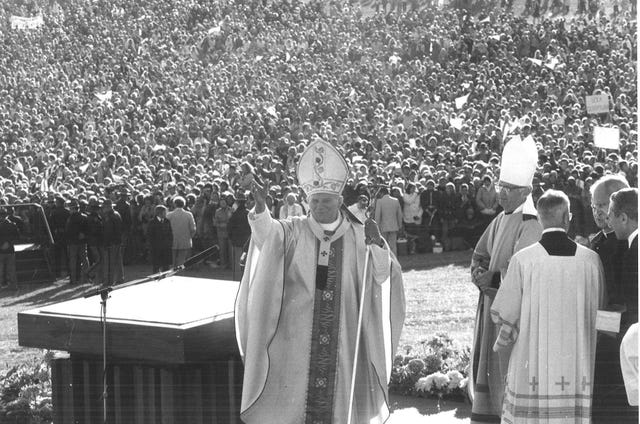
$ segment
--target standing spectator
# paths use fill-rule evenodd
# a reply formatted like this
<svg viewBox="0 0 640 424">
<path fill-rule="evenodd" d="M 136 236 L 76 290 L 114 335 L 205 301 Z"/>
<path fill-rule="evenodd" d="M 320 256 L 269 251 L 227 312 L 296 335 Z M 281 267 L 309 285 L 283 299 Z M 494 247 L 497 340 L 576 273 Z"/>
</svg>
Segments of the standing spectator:
<svg viewBox="0 0 640 424">
<path fill-rule="evenodd" d="M 70 284 L 86 283 L 88 278 L 87 273 L 89 266 L 87 252 L 88 220 L 86 215 L 80 211 L 78 200 L 72 200 L 70 203 L 70 215 L 67 221 L 65 234 L 68 248 L 69 264 Z"/>
<path fill-rule="evenodd" d="M 162 271 L 166 271 L 171 268 L 172 258 L 172 254 L 173 236 L 170 222 L 166 219 L 167 209 L 164 205 L 157 205 L 155 208 L 155 216 L 148 224 L 147 237 L 150 248 L 151 259 L 152 263 L 152 271 L 154 274 Z"/>
<path fill-rule="evenodd" d="M 615 291 L 616 260 L 618 245 L 618 241 L 615 233 L 609 224 L 608 214 L 611 195 L 617 191 L 628 187 L 627 181 L 621 176 L 608 175 L 595 182 L 591 188 L 591 196 L 593 217 L 600 231 L 591 239 L 590 246 L 599 256 L 603 265 L 605 275 L 606 309 L 617 309 L 613 302 L 617 297 Z M 621 386 L 623 386 L 623 378 L 618 366 L 619 362 L 619 342 L 616 338 L 604 333 L 599 335 L 597 344 L 594 383 L 592 418 L 594 424 L 610 422 L 610 418 L 618 409 L 626 407 L 626 402 L 621 403 L 619 395 Z"/>
<path fill-rule="evenodd" d="M 304 215 L 303 209 L 301 205 L 297 201 L 297 197 L 295 193 L 289 192 L 285 198 L 285 202 L 280 208 L 279 215 L 279 219 L 285 219 Z"/>
<path fill-rule="evenodd" d="M 173 236 L 172 256 L 174 267 L 182 265 L 189 256 L 192 248 L 192 239 L 196 232 L 195 220 L 190 212 L 184 210 L 185 202 L 184 197 L 178 196 L 173 200 L 174 210 L 167 214 L 167 218 L 170 222 Z"/>
<path fill-rule="evenodd" d="M 542 230 L 537 220 L 536 211 L 531 199 L 532 179 L 536 168 L 537 152 L 535 145 L 531 139 L 525 140 L 513 139 L 506 144 L 503 151 L 499 187 L 499 201 L 504 211 L 495 218 L 486 229 L 475 248 L 472 258 L 471 269 L 472 282 L 478 287 L 481 293 L 477 311 L 472 352 L 473 399 L 472 412 L 472 423 L 491 422 L 499 422 L 501 414 L 506 370 L 506 366 L 492 349 L 497 336 L 497 329 L 490 316 L 490 309 L 509 262 L 514 253 L 538 241 Z M 504 357 L 508 357 L 510 352 L 504 352 Z"/>
<path fill-rule="evenodd" d="M 213 224 L 216 230 L 219 250 L 219 266 L 223 268 L 227 268 L 229 264 L 229 247 L 228 224 L 230 218 L 232 214 L 232 209 L 228 206 L 226 197 L 221 197 L 218 208 L 215 213 L 213 221 Z"/>
<path fill-rule="evenodd" d="M 237 207 L 229 219 L 228 226 L 228 235 L 231 246 L 230 259 L 232 266 L 234 280 L 242 276 L 241 272 L 240 259 L 242 255 L 243 248 L 251 236 L 251 229 L 248 220 L 248 211 L 246 208 L 246 198 L 243 191 L 239 191 L 236 196 Z"/>
<path fill-rule="evenodd" d="M 55 278 L 59 278 L 63 276 L 63 269 L 68 269 L 67 252 L 67 244 L 65 236 L 66 224 L 70 214 L 69 210 L 65 206 L 65 200 L 61 197 L 55 197 L 55 206 L 51 212 L 49 218 L 49 223 L 54 241 L 53 252 L 53 269 Z"/>
<path fill-rule="evenodd" d="M 454 183 L 450 182 L 446 184 L 445 191 L 442 196 L 441 200 L 442 222 L 442 241 L 444 250 L 451 250 L 453 246 L 451 241 L 449 231 L 455 227 L 458 221 L 458 211 L 460 207 L 460 198 L 458 193 L 456 193 Z"/>
<path fill-rule="evenodd" d="M 87 246 L 89 255 L 90 265 L 87 271 L 88 278 L 95 284 L 102 285 L 104 273 L 103 266 L 103 235 L 104 229 L 102 217 L 100 214 L 100 206 L 97 197 L 91 196 L 89 200 L 87 220 Z"/>
<path fill-rule="evenodd" d="M 415 184 L 413 183 L 408 183 L 403 198 L 403 223 L 407 240 L 407 249 L 409 254 L 413 254 L 415 251 L 415 240 L 420 236 L 423 212 L 420 202 L 420 195 Z"/>
<path fill-rule="evenodd" d="M 14 245 L 19 241 L 19 233 L 18 228 L 15 223 L 8 219 L 9 215 L 7 209 L 3 207 L 0 210 L 0 288 L 4 288 L 17 289 L 16 262 Z"/>
<path fill-rule="evenodd" d="M 441 192 L 435 190 L 435 180 L 428 180 L 426 184 L 426 188 L 420 195 L 420 205 L 423 211 L 422 222 L 423 226 L 426 230 L 427 236 L 432 235 L 438 238 L 441 236 L 441 217 L 439 212 L 441 196 Z"/>
<path fill-rule="evenodd" d="M 559 422 L 587 422 L 590 415 L 592 389 L 593 373 L 596 343 L 596 313 L 603 296 L 604 274 L 597 254 L 583 246 L 578 245 L 569 238 L 567 232 L 570 226 L 570 206 L 568 197 L 560 191 L 549 190 L 539 199 L 537 211 L 543 230 L 541 241 L 514 254 L 491 308 L 492 319 L 500 328 L 493 350 L 501 354 L 513 348 L 506 360 L 508 367 L 502 422 L 515 423 L 537 421 L 544 421 L 562 411 Z"/>
<path fill-rule="evenodd" d="M 403 216 L 400 204 L 397 198 L 390 197 L 388 187 L 381 187 L 380 192 L 381 197 L 377 200 L 374 213 L 376 223 L 378 223 L 382 236 L 387 242 L 394 255 L 397 255 L 397 243 L 398 233 L 403 231 Z"/>
<path fill-rule="evenodd" d="M 102 204 L 103 241 L 101 255 L 103 262 L 102 266 L 103 270 L 103 285 L 108 286 L 121 283 L 124 277 L 121 272 L 122 266 L 122 252 L 121 248 L 122 242 L 122 221 L 120 215 L 113 208 L 113 202 L 109 199 L 105 199 Z"/>
<path fill-rule="evenodd" d="M 369 197 L 364 194 L 359 194 L 357 200 L 358 201 L 347 208 L 361 223 L 365 222 L 367 218 L 367 214 L 369 207 Z"/>
<path fill-rule="evenodd" d="M 486 224 L 490 223 L 496 215 L 499 204 L 498 200 L 498 196 L 491 177 L 486 175 L 483 179 L 483 184 L 478 190 L 476 196 L 476 203 L 478 210 L 483 217 Z"/>
</svg>

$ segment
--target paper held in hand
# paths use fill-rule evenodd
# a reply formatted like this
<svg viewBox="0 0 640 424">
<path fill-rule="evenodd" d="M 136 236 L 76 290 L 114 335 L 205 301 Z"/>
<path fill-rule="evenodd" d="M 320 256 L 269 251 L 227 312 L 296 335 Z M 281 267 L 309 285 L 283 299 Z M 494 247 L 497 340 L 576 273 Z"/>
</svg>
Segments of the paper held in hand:
<svg viewBox="0 0 640 424">
<path fill-rule="evenodd" d="M 614 333 L 618 333 L 620 331 L 621 313 L 619 312 L 608 311 L 598 310 L 596 317 L 596 329 L 599 331 L 605 331 Z"/>
</svg>

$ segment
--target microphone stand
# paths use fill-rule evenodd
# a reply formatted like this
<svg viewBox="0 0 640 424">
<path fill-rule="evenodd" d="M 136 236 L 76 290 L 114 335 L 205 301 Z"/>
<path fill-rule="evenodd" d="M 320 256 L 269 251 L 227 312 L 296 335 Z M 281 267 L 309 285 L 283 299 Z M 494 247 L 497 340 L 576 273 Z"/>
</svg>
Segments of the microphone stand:
<svg viewBox="0 0 640 424">
<path fill-rule="evenodd" d="M 108 395 L 107 372 L 107 301 L 111 292 L 133 286 L 153 281 L 158 281 L 165 278 L 170 277 L 183 270 L 202 261 L 212 255 L 219 250 L 219 246 L 215 245 L 187 259 L 184 264 L 174 267 L 170 270 L 154 274 L 116 286 L 103 287 L 92 291 L 85 295 L 84 298 L 100 295 L 101 314 L 102 339 L 103 391 L 102 395 L 103 405 L 103 424 L 107 424 L 107 399 Z"/>
</svg>

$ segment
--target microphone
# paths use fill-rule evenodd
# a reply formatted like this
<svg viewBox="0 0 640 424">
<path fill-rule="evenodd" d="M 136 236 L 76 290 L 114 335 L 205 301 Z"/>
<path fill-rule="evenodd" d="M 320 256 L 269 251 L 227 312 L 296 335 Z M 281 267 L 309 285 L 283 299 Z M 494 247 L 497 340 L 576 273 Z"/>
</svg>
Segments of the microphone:
<svg viewBox="0 0 640 424">
<path fill-rule="evenodd" d="M 189 267 L 198 263 L 206 259 L 214 254 L 220 250 L 218 245 L 213 245 L 205 250 L 194 255 L 187 259 L 183 265 L 181 265 L 182 269 Z"/>
</svg>

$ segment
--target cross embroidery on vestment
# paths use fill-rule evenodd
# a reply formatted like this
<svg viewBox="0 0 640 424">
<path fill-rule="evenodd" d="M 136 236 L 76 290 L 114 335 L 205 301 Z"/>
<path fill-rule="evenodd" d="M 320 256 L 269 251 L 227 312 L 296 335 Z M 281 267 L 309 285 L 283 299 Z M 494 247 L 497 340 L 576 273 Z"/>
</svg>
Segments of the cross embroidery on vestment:
<svg viewBox="0 0 640 424">
<path fill-rule="evenodd" d="M 557 385 L 561 386 L 561 391 L 564 391 L 565 389 L 565 384 L 566 386 L 570 385 L 570 383 L 565 381 L 565 379 L 563 375 L 561 378 L 561 382 L 556 382 L 555 385 Z"/>
<path fill-rule="evenodd" d="M 532 386 L 532 391 L 536 392 L 536 387 L 540 384 L 536 381 L 536 377 L 534 376 L 529 384 L 530 385 Z"/>
</svg>

